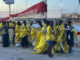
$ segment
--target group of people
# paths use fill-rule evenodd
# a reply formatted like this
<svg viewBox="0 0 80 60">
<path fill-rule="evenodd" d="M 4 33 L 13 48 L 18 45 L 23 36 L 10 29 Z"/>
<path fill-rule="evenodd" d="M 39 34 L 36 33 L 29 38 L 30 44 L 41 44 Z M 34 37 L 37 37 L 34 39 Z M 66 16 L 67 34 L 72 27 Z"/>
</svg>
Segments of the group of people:
<svg viewBox="0 0 80 60">
<path fill-rule="evenodd" d="M 44 19 L 42 21 L 36 20 L 38 21 L 4 21 L 0 23 L 0 36 L 2 36 L 2 41 L 3 47 L 8 47 L 12 44 L 15 46 L 19 46 L 25 48 L 30 47 L 28 46 L 33 46 L 34 50 L 33 48 L 34 51 L 31 53 L 36 54 L 43 54 L 47 53 L 49 57 L 51 57 L 56 53 L 54 52 L 59 53 L 63 53 L 61 54 L 66 53 L 70 53 L 71 55 L 72 50 L 73 45 L 74 47 L 74 38 L 76 38 L 76 32 L 78 31 L 74 30 L 73 26 L 72 28 L 72 23 L 73 22 L 69 21 L 64 24 L 62 20 L 56 21 L 58 22 L 51 20 L 51 21 Z"/>
</svg>

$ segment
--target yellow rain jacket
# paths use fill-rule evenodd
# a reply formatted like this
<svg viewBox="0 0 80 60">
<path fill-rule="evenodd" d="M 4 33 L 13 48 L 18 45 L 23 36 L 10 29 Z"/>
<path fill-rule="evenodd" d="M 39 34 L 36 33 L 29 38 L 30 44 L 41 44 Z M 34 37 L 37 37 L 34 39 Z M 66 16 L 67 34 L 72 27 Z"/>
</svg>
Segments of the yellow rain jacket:
<svg viewBox="0 0 80 60">
<path fill-rule="evenodd" d="M 63 42 L 61 41 L 63 41 L 62 37 L 64 32 L 64 25 L 63 24 L 59 25 L 61 26 L 57 25 L 57 32 L 56 30 L 57 33 L 57 37 L 56 35 L 57 39 L 56 50 L 60 51 L 61 49 L 60 44 L 59 46 L 59 41 Z"/>
<path fill-rule="evenodd" d="M 15 30 L 15 43 L 18 43 L 19 42 L 20 34 L 20 28 L 16 23 Z"/>
<path fill-rule="evenodd" d="M 23 23 L 20 27 L 17 25 L 16 24 L 15 31 L 15 41 L 16 43 L 22 40 L 22 38 L 26 36 L 27 34 L 28 36 L 28 32 L 26 27 Z"/>
<path fill-rule="evenodd" d="M 39 44 L 41 38 L 42 32 L 42 30 L 46 30 L 46 26 L 47 25 L 43 24 L 44 27 L 41 28 L 37 33 L 37 34 L 34 46 L 34 50 L 38 49 L 37 48 L 38 43 Z"/>
<path fill-rule="evenodd" d="M 36 39 L 37 34 L 34 28 L 31 27 L 30 32 L 31 30 L 30 35 L 30 42 L 32 42 L 35 37 Z"/>
<path fill-rule="evenodd" d="M 46 40 L 49 41 L 47 40 L 51 41 L 55 41 L 55 39 L 52 28 L 50 27 L 52 26 L 48 26 L 47 29 Z"/>
<path fill-rule="evenodd" d="M 25 25 L 23 23 L 20 28 L 20 33 L 21 31 L 20 36 L 21 38 L 22 36 L 22 38 L 26 36 L 27 34 L 28 36 L 28 31 Z"/>
<path fill-rule="evenodd" d="M 77 29 L 73 30 L 74 34 L 74 37 L 77 38 L 77 30 L 75 30 Z"/>
<path fill-rule="evenodd" d="M 15 26 L 14 25 L 12 21 L 9 23 L 10 28 L 11 27 Z"/>
<path fill-rule="evenodd" d="M 35 50 L 37 51 L 35 52 L 32 53 L 34 54 L 39 54 L 44 52 L 45 50 L 46 52 L 47 46 L 46 37 L 46 33 L 45 32 L 46 28 L 44 27 L 42 27 L 42 28 L 39 32 L 37 36 L 37 38 L 35 42 L 34 49 Z"/>
<path fill-rule="evenodd" d="M 0 23 L 0 27 L 1 29 L 3 25 L 1 24 L 3 23 Z M 0 29 L 0 34 L 1 36 L 2 32 Z"/>
<path fill-rule="evenodd" d="M 68 53 L 69 51 L 69 46 L 67 45 L 66 38 L 64 34 L 64 25 L 63 24 L 59 26 L 58 27 L 58 31 L 57 29 L 58 34 L 57 35 L 57 39 L 56 50 L 60 51 L 61 49 L 61 47 L 59 43 L 60 40 L 64 48 L 64 53 Z"/>
</svg>

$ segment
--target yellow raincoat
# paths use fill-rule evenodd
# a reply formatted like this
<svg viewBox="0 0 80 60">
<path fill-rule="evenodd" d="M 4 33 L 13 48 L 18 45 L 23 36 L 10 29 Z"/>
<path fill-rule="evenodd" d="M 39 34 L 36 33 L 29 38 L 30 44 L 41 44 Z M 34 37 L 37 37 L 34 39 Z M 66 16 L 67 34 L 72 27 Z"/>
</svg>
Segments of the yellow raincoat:
<svg viewBox="0 0 80 60">
<path fill-rule="evenodd" d="M 1 24 L 3 23 L 0 23 L 0 27 L 1 29 L 3 25 Z M 2 33 L 2 31 L 0 31 L 0 36 Z"/>
<path fill-rule="evenodd" d="M 20 34 L 20 28 L 16 23 L 15 30 L 15 43 L 18 43 L 19 42 Z"/>
<path fill-rule="evenodd" d="M 50 25 L 49 27 L 48 25 L 47 29 L 46 40 L 49 41 L 56 41 L 55 36 L 55 34 L 53 34 L 53 31 Z M 55 54 L 54 47 L 53 47 L 51 53 L 52 51 L 53 56 Z M 53 26 L 54 27 L 56 27 L 55 23 Z M 57 28 L 54 28 L 54 32 L 56 29 Z"/>
<path fill-rule="evenodd" d="M 15 26 L 14 25 L 12 21 L 9 23 L 10 28 L 11 27 Z"/>
<path fill-rule="evenodd" d="M 66 39 L 64 35 L 63 37 L 64 31 L 64 25 L 62 24 L 59 26 L 58 24 L 57 28 L 58 26 L 57 33 L 57 39 L 56 50 L 60 51 L 61 49 L 61 47 L 59 43 L 60 40 L 62 44 L 64 49 L 64 53 L 68 53 L 69 49 L 69 45 L 68 47 L 66 40 L 65 42 Z"/>
<path fill-rule="evenodd" d="M 37 48 L 38 43 L 39 44 L 41 38 L 42 32 L 42 30 L 46 30 L 46 25 L 44 23 L 43 26 L 37 33 L 37 35 L 34 46 L 34 50 L 38 49 Z"/>
<path fill-rule="evenodd" d="M 46 36 L 45 32 L 46 28 L 44 27 L 42 27 L 42 28 L 39 32 L 37 36 L 37 38 L 35 42 L 34 49 L 35 50 L 37 51 L 35 52 L 32 53 L 34 54 L 39 54 L 44 52 L 45 50 L 46 52 L 47 46 Z"/>
<path fill-rule="evenodd" d="M 37 33 L 34 28 L 31 27 L 30 30 L 31 31 L 30 34 L 30 42 L 32 43 L 34 38 L 36 38 L 37 34 Z"/>
<path fill-rule="evenodd" d="M 49 26 L 47 28 L 46 38 L 47 42 L 48 40 L 51 41 L 55 41 L 55 39 L 52 28 Z"/>
<path fill-rule="evenodd" d="M 26 36 L 27 34 L 28 36 L 28 32 L 26 27 L 23 23 L 20 27 L 17 25 L 16 24 L 15 31 L 15 41 L 16 43 L 22 40 L 22 38 Z"/>
</svg>

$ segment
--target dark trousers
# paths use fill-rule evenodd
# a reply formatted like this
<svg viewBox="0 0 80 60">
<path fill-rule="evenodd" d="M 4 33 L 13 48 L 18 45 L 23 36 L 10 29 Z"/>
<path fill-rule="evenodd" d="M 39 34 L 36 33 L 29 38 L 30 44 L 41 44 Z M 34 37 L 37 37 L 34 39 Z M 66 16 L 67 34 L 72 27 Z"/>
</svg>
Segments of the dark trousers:
<svg viewBox="0 0 80 60">
<path fill-rule="evenodd" d="M 29 36 L 25 36 L 22 40 L 21 42 L 21 46 L 24 48 L 26 48 L 28 46 L 28 42 L 27 37 Z"/>
<path fill-rule="evenodd" d="M 72 51 L 72 45 L 69 45 L 69 53 L 73 52 Z"/>
<path fill-rule="evenodd" d="M 9 35 L 8 34 L 4 34 L 3 37 L 3 47 L 9 47 L 10 46 Z"/>
<path fill-rule="evenodd" d="M 47 49 L 48 55 L 49 56 L 51 57 L 52 56 L 51 49 L 52 51 L 52 46 L 53 48 L 56 43 L 55 41 L 47 41 L 48 47 L 48 51 Z"/>
<path fill-rule="evenodd" d="M 14 34 L 13 37 L 13 44 L 15 47 L 15 40 L 14 42 L 15 36 Z"/>
</svg>

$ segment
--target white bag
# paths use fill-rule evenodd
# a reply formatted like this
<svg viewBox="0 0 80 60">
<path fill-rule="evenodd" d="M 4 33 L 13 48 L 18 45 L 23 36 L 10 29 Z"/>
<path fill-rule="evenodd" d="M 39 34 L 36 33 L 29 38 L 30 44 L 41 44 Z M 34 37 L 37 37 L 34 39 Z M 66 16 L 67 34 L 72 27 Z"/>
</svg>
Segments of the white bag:
<svg viewBox="0 0 80 60">
<path fill-rule="evenodd" d="M 22 45 L 20 43 L 16 43 L 15 45 L 16 47 L 20 47 Z"/>
</svg>

